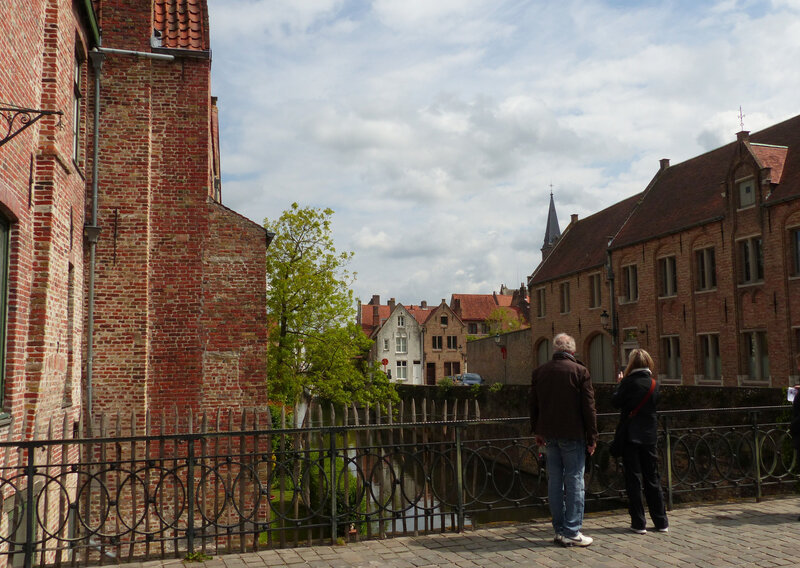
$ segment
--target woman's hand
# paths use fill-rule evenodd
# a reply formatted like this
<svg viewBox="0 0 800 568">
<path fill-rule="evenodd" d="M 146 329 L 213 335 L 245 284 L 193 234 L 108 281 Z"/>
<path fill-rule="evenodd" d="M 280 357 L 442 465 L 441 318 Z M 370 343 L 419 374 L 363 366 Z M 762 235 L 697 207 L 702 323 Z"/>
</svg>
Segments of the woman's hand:
<svg viewBox="0 0 800 568">
<path fill-rule="evenodd" d="M 623 376 L 623 372 L 622 371 L 618 371 L 616 379 L 618 383 L 619 382 L 622 380 Z"/>
</svg>

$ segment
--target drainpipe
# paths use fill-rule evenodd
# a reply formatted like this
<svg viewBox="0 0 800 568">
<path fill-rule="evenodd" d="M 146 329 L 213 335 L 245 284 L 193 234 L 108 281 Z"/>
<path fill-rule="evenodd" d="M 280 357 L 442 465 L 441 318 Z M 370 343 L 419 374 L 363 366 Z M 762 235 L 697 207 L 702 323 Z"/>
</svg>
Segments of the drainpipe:
<svg viewBox="0 0 800 568">
<path fill-rule="evenodd" d="M 611 340 L 613 352 L 614 366 L 614 376 L 616 376 L 619 360 L 619 356 L 617 342 L 617 319 L 615 307 L 615 289 L 614 285 L 615 277 L 613 269 L 611 250 L 607 248 L 607 278 L 609 285 L 609 304 L 611 332 Z M 611 240 L 609 240 L 609 245 L 611 244 Z"/>
<path fill-rule="evenodd" d="M 102 38 L 98 38 L 98 46 L 89 53 L 92 62 L 95 75 L 94 96 L 93 137 L 92 192 L 91 223 L 84 226 L 84 233 L 89 245 L 89 270 L 87 318 L 87 355 L 86 378 L 86 407 L 89 429 L 91 430 L 93 406 L 93 364 L 94 348 L 93 344 L 94 322 L 95 288 L 96 256 L 96 247 L 100 233 L 100 229 L 98 225 L 98 176 L 100 155 L 99 150 L 99 126 L 102 65 L 106 54 L 127 55 L 156 60 L 172 61 L 176 58 L 172 55 L 100 47 Z"/>
</svg>

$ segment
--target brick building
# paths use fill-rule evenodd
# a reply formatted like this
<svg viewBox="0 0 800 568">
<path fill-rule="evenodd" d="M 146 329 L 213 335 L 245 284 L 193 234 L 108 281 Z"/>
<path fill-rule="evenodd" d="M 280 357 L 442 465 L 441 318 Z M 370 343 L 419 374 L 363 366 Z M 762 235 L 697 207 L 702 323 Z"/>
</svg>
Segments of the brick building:
<svg viewBox="0 0 800 568">
<path fill-rule="evenodd" d="M 211 61 L 206 0 L 176 3 L 165 0 L 59 0 L 53 2 L 6 0 L 0 6 L 0 106 L 9 129 L 0 148 L 0 287 L 4 289 L 0 314 L 3 425 L 13 421 L 18 437 L 29 437 L 35 425 L 65 411 L 75 425 L 82 408 L 96 415 L 115 411 L 158 412 L 259 407 L 266 404 L 266 295 L 265 254 L 270 235 L 260 226 L 221 205 L 217 113 L 210 91 Z M 17 108 L 32 109 L 25 117 L 36 121 L 23 129 Z"/>
<path fill-rule="evenodd" d="M 666 384 L 739 386 L 785 386 L 798 380 L 792 361 L 800 350 L 800 115 L 751 135 L 740 131 L 736 141 L 676 165 L 662 159 L 658 172 L 644 191 L 582 221 L 574 218 L 529 280 L 531 295 L 532 342 L 538 362 L 549 355 L 549 341 L 555 331 L 566 331 L 576 336 L 579 351 L 596 380 L 609 382 L 632 348 L 643 347 L 655 356 L 660 380 Z"/>
</svg>

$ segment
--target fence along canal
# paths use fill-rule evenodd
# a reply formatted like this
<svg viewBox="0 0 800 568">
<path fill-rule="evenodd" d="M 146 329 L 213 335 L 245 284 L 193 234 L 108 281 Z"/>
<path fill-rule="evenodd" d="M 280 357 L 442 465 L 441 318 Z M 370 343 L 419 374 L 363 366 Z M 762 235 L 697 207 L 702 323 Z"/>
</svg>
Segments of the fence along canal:
<svg viewBox="0 0 800 568">
<path fill-rule="evenodd" d="M 528 418 L 481 419 L 477 403 L 457 405 L 407 405 L 383 414 L 379 409 L 329 409 L 324 420 L 321 406 L 313 406 L 302 429 L 287 427 L 286 418 L 252 413 L 210 417 L 174 416 L 170 424 L 161 417 L 155 427 L 146 416 L 141 436 L 117 416 L 113 421 L 101 420 L 95 435 L 68 439 L 1 443 L 0 495 L 3 514 L 0 524 L 0 562 L 18 566 L 97 565 L 145 559 L 225 554 L 274 547 L 299 546 L 459 530 L 490 520 L 531 519 L 546 506 L 546 482 L 543 463 L 529 431 Z M 786 430 L 787 406 L 661 412 L 661 471 L 669 503 L 733 496 L 760 498 L 764 493 L 792 489 L 798 478 L 798 465 Z M 587 509 L 622 506 L 624 488 L 619 465 L 607 452 L 616 417 L 600 415 L 601 439 L 594 457 L 587 464 Z"/>
</svg>

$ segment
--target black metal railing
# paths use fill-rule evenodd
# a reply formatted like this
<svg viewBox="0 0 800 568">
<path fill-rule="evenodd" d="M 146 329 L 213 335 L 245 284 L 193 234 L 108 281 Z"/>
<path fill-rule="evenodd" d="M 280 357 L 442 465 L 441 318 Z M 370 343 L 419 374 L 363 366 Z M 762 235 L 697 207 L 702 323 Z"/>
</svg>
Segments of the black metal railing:
<svg viewBox="0 0 800 568">
<path fill-rule="evenodd" d="M 11 565 L 94 565 L 151 558 L 214 555 L 265 548 L 317 544 L 440 531 L 459 531 L 489 520 L 528 519 L 547 504 L 544 464 L 529 431 L 527 418 L 446 420 L 393 423 L 384 418 L 371 421 L 367 418 L 332 426 L 141 436 L 126 436 L 0 443 L 7 464 L 0 469 L 0 555 Z M 799 470 L 786 429 L 786 406 L 662 413 L 661 452 L 663 480 L 669 503 L 716 497 L 761 497 L 765 491 L 794 490 Z M 587 508 L 617 507 L 625 495 L 620 466 L 607 452 L 615 417 L 603 414 L 601 443 L 587 466 Z"/>
</svg>

